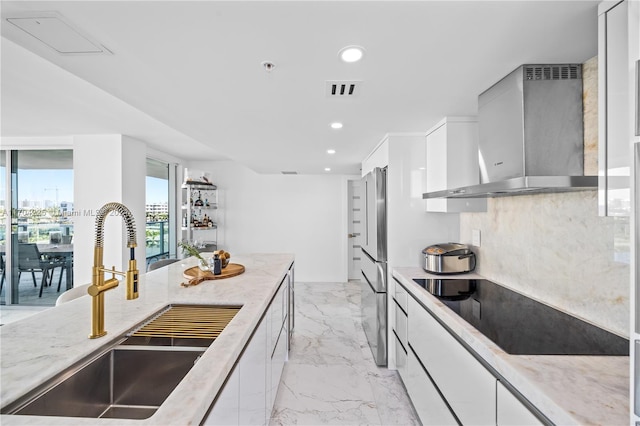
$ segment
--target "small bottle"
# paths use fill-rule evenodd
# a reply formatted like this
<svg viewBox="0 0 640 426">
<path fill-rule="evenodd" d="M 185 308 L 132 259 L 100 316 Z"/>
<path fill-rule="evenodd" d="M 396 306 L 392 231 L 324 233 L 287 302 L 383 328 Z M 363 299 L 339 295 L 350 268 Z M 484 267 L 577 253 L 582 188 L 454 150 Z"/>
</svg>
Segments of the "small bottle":
<svg viewBox="0 0 640 426">
<path fill-rule="evenodd" d="M 202 192 L 198 191 L 198 197 L 195 202 L 194 205 L 200 207 L 202 207 L 204 203 L 203 202 L 201 198 L 201 193 Z"/>
<path fill-rule="evenodd" d="M 221 269 L 222 271 L 221 263 L 221 259 L 219 258 L 219 254 L 214 254 L 214 263 L 213 274 L 216 275 L 221 275 Z"/>
</svg>

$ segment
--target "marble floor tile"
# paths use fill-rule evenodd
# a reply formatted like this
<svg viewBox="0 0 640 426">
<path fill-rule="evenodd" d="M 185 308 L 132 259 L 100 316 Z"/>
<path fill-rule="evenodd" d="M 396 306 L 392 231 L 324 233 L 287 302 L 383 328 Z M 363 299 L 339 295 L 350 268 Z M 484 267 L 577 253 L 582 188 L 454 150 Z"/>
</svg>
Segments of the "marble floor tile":
<svg viewBox="0 0 640 426">
<path fill-rule="evenodd" d="M 272 414 L 271 425 L 416 425 L 420 423 L 397 372 L 375 364 L 361 325 L 359 302 L 361 285 L 357 282 L 342 283 L 296 283 L 296 321 L 288 361 L 285 367 Z"/>
<path fill-rule="evenodd" d="M 290 364 L 280 385 L 274 410 L 271 424 L 278 425 L 350 424 L 371 425 L 380 425 L 380 421 L 372 390 L 366 377 L 361 375 L 358 370 L 348 365 L 332 365 Z"/>
</svg>

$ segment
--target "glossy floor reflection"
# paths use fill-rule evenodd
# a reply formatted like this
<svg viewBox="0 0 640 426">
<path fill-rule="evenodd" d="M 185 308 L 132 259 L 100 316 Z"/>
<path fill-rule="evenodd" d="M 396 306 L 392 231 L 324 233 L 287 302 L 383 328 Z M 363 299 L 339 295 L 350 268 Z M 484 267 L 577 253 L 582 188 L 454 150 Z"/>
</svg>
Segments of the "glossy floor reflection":
<svg viewBox="0 0 640 426">
<path fill-rule="evenodd" d="M 288 362 L 285 367 L 272 415 L 271 425 L 351 425 L 355 424 L 378 425 L 416 425 L 420 423 L 408 398 L 397 372 L 376 366 L 361 326 L 359 308 L 360 290 L 358 282 L 343 283 L 296 283 L 296 297 L 295 328 Z"/>
</svg>

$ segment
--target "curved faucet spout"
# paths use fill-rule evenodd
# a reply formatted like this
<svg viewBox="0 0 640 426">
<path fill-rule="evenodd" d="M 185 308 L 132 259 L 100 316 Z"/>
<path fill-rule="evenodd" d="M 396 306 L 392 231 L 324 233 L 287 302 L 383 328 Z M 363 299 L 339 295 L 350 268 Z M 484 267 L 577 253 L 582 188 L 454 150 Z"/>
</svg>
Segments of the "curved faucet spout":
<svg viewBox="0 0 640 426">
<path fill-rule="evenodd" d="M 104 326 L 104 292 L 116 287 L 119 283 L 115 276 L 117 274 L 126 277 L 127 290 L 125 295 L 128 300 L 138 298 L 138 277 L 139 273 L 135 259 L 136 233 L 134 218 L 129 209 L 121 203 L 111 202 L 99 209 L 96 217 L 95 230 L 94 264 L 92 270 L 92 285 L 88 288 L 88 292 L 92 297 L 92 332 L 88 337 L 93 338 L 103 337 L 106 333 Z M 127 230 L 128 240 L 127 245 L 130 249 L 130 258 L 127 272 L 116 271 L 115 267 L 111 269 L 105 269 L 103 265 L 104 231 L 104 223 L 108 214 L 115 211 L 123 217 Z M 111 273 L 112 277 L 105 281 L 105 272 Z"/>
<path fill-rule="evenodd" d="M 98 210 L 95 225 L 95 247 L 103 247 L 104 241 L 104 224 L 108 214 L 114 211 L 120 214 L 124 219 L 127 230 L 128 240 L 127 247 L 134 248 L 137 246 L 136 241 L 136 236 L 135 221 L 133 216 L 129 209 L 123 204 L 116 202 L 111 202 L 106 204 Z"/>
</svg>

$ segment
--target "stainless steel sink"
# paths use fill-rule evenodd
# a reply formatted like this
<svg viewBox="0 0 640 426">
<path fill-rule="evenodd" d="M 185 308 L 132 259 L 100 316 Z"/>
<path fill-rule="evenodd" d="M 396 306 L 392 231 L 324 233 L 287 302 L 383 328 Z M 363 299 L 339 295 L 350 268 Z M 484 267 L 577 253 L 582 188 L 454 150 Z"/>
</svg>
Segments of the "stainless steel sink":
<svg viewBox="0 0 640 426">
<path fill-rule="evenodd" d="M 117 346 L 83 365 L 72 368 L 62 373 L 57 380 L 52 381 L 44 392 L 35 397 L 16 409 L 11 414 L 24 415 L 142 419 L 150 417 L 159 407 L 192 367 L 205 349 L 193 350 L 139 349 L 132 346 Z"/>
<path fill-rule="evenodd" d="M 151 417 L 198 360 L 201 355 L 222 331 L 240 309 L 240 306 L 194 305 L 169 305 L 112 343 L 81 362 L 63 371 L 47 382 L 2 409 L 2 414 L 99 418 L 143 419 Z"/>
</svg>

